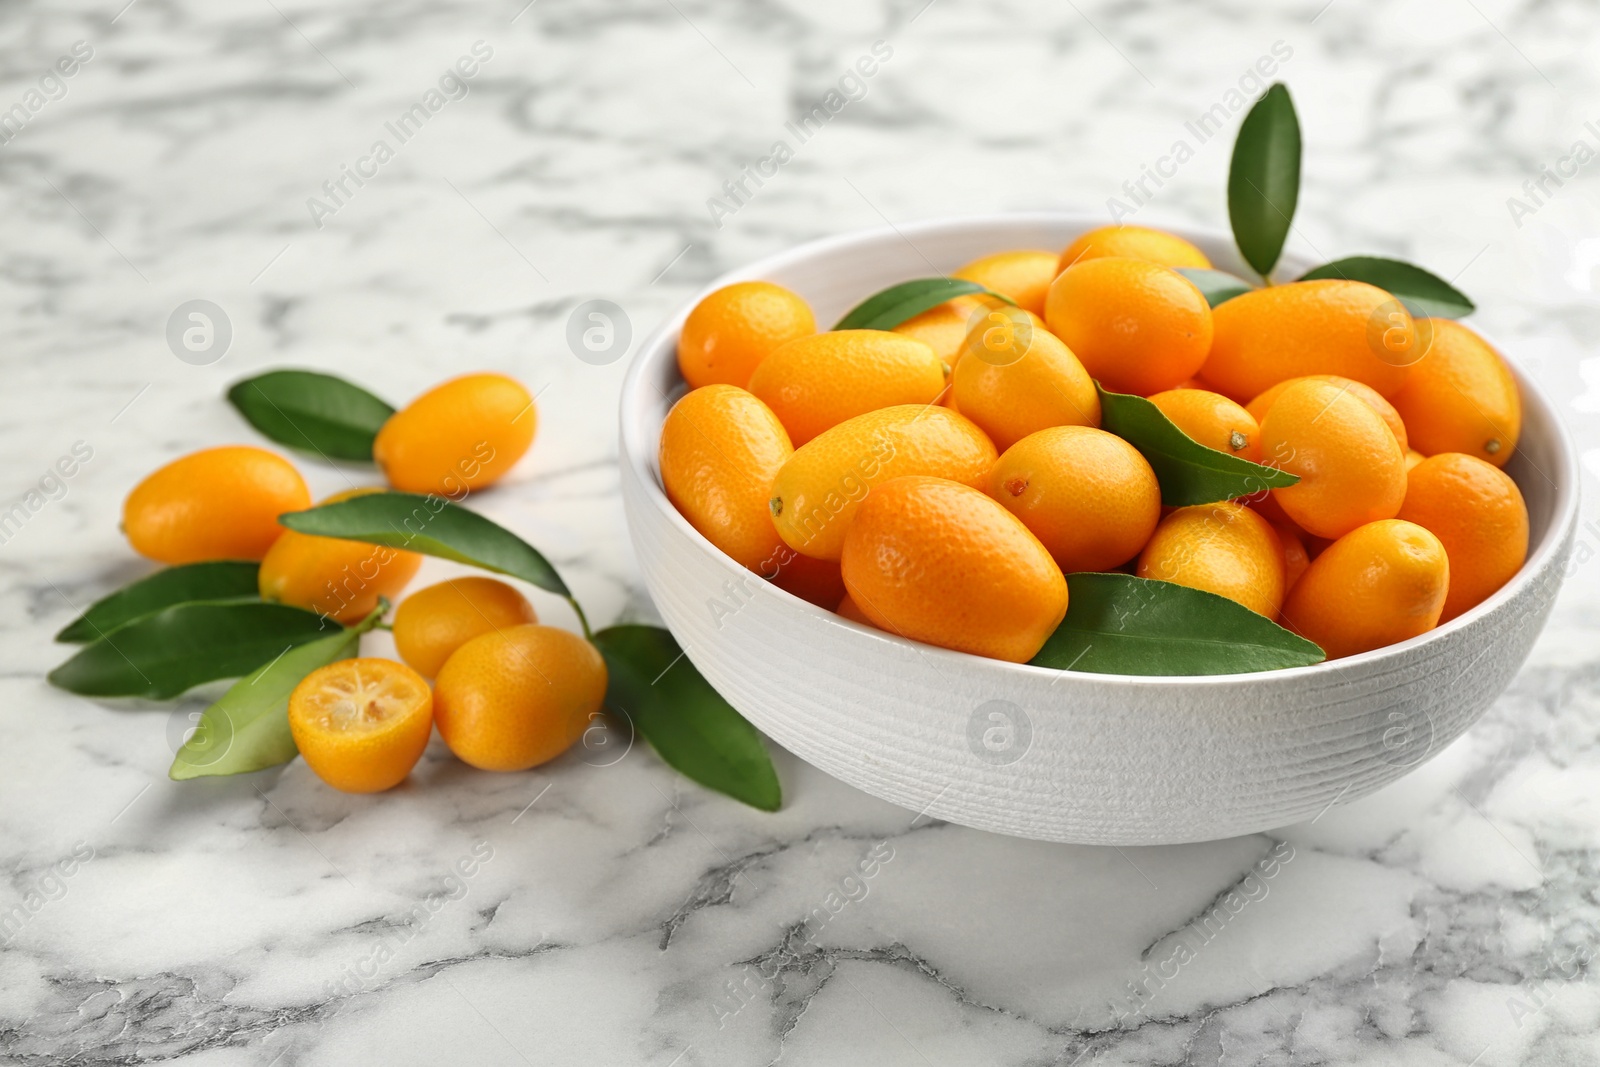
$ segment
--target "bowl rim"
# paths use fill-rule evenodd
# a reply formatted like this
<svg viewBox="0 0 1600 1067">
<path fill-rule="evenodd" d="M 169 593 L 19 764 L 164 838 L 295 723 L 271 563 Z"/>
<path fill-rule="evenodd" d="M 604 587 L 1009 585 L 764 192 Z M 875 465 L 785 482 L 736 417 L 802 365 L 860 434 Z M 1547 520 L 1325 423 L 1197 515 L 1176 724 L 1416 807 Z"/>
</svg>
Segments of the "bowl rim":
<svg viewBox="0 0 1600 1067">
<path fill-rule="evenodd" d="M 1542 540 L 1531 548 L 1521 568 L 1495 593 L 1456 618 L 1414 638 L 1355 655 L 1299 667 L 1243 673 L 1206 675 L 1137 675 L 1076 672 L 999 660 L 918 642 L 857 624 L 763 581 L 757 594 L 788 598 L 792 607 L 871 639 L 908 645 L 922 654 L 951 662 L 953 669 L 976 662 L 1025 676 L 1057 678 L 1063 674 L 1094 683 L 1141 687 L 1255 685 L 1266 686 L 1398 663 L 1417 649 L 1470 626 L 1515 598 L 1552 565 L 1577 520 L 1580 493 L 1577 451 L 1569 429 L 1544 389 L 1511 360 L 1505 359 L 1520 389 L 1524 415 L 1534 405 L 1554 432 L 1558 470 L 1538 473 L 1553 485 L 1557 496 Z M 769 273 L 791 264 L 894 238 L 910 243 L 910 236 L 977 231 L 997 225 L 1082 226 L 1084 230 L 1106 225 L 1105 217 L 1081 212 L 1031 211 L 939 217 L 830 234 L 788 248 L 722 273 L 695 292 L 643 338 L 624 377 L 619 402 L 619 462 L 632 470 L 652 507 L 700 548 L 736 572 L 745 570 L 714 546 L 681 515 L 666 496 L 655 469 L 654 458 L 659 441 L 639 441 L 641 392 L 646 389 L 660 393 L 644 379 L 665 356 L 667 337 L 676 335 L 689 311 L 710 292 L 739 281 L 764 279 Z M 1229 232 L 1177 222 L 1140 222 L 1200 243 L 1233 242 Z M 1309 270 L 1303 257 L 1286 253 L 1279 267 L 1294 264 Z M 1505 351 L 1491 336 L 1473 327 L 1498 352 Z"/>
</svg>

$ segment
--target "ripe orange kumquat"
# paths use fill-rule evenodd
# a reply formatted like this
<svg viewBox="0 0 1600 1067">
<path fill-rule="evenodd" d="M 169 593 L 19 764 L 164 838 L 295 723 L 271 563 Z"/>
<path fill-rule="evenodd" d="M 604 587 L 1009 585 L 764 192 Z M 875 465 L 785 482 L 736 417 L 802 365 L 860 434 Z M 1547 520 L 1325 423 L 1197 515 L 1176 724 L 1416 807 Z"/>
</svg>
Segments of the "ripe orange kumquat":
<svg viewBox="0 0 1600 1067">
<path fill-rule="evenodd" d="M 956 409 L 976 423 L 1002 452 L 1035 431 L 1058 426 L 1099 426 L 1102 408 L 1092 379 L 1074 354 L 1035 317 L 1015 309 L 996 309 L 972 328 L 955 370 L 953 388 Z"/>
<path fill-rule="evenodd" d="M 1293 587 L 1309 566 L 1311 559 L 1300 530 L 1291 523 L 1284 521 L 1271 524 L 1278 537 L 1283 550 L 1285 573 L 1285 593 Z"/>
<path fill-rule="evenodd" d="M 455 378 L 432 388 L 389 418 L 378 432 L 373 449 L 374 458 L 391 487 L 415 493 L 433 493 L 457 500 L 502 478 L 528 450 L 535 436 L 538 416 L 533 397 L 518 381 L 497 373 L 477 373 Z"/>
<path fill-rule="evenodd" d="M 1402 419 L 1393 404 L 1369 385 L 1336 375 L 1311 375 L 1302 377 L 1287 379 L 1271 387 L 1245 405 L 1246 411 L 1259 423 L 1265 418 L 1272 405 L 1284 390 L 1297 383 L 1309 380 L 1324 381 L 1337 386 L 1356 398 L 1366 403 L 1377 412 L 1394 435 L 1402 450 L 1409 450 L 1408 432 Z"/>
<path fill-rule="evenodd" d="M 1250 291 L 1220 304 L 1214 311 L 1214 339 L 1199 376 L 1207 387 L 1244 404 L 1284 379 L 1329 373 L 1359 381 L 1392 399 L 1404 383 L 1416 358 L 1417 331 L 1404 307 L 1386 291 L 1362 282 L 1331 279 L 1289 283 Z"/>
<path fill-rule="evenodd" d="M 538 621 L 534 608 L 520 592 L 503 581 L 481 576 L 469 576 L 441 582 L 417 591 L 402 601 L 396 610 L 392 626 L 395 645 L 402 659 L 424 677 L 434 678 L 452 653 L 466 642 L 482 634 Z"/>
<path fill-rule="evenodd" d="M 1146 260 L 1121 257 L 1086 258 L 1063 271 L 1052 284 L 1047 298 L 1045 319 L 1050 330 L 1071 350 L 1093 378 L 1110 391 L 1147 395 L 1175 387 L 1201 370 L 1213 345 L 1212 310 L 1196 286 L 1174 270 Z"/>
<path fill-rule="evenodd" d="M 915 316 L 894 327 L 893 332 L 919 340 L 929 345 L 940 360 L 953 371 L 957 366 L 969 333 L 985 312 L 1010 306 L 994 298 L 974 294 L 949 300 Z"/>
<path fill-rule="evenodd" d="M 1411 369 L 1406 385 L 1393 397 L 1395 405 L 1411 430 L 1413 444 L 1427 456 L 1452 451 L 1474 456 L 1499 468 L 1514 452 L 1520 434 L 1522 417 L 1520 391 L 1504 358 L 1469 328 L 1452 320 L 1427 320 L 1432 328 L 1432 343 L 1427 353 Z"/>
<path fill-rule="evenodd" d="M 1056 253 L 1037 250 L 1018 250 L 993 254 L 975 260 L 952 273 L 952 277 L 973 282 L 1015 302 L 1016 306 L 1037 316 L 1043 316 L 1046 294 L 1058 272 Z"/>
<path fill-rule="evenodd" d="M 420 758 L 431 735 L 433 698 L 426 681 L 411 668 L 391 660 L 370 658 L 339 661 L 311 672 L 292 690 L 288 705 L 289 726 L 299 751 L 316 775 L 335 788 L 350 793 L 370 793 L 389 789 L 403 781 Z"/>
<path fill-rule="evenodd" d="M 1284 623 L 1323 648 L 1330 660 L 1340 658 L 1413 638 L 1432 629 L 1438 623 L 1451 579 L 1451 567 L 1441 540 L 1419 525 L 1396 518 L 1362 525 L 1337 540 L 1316 557 L 1289 594 L 1283 608 Z"/>
<path fill-rule="evenodd" d="M 707 295 L 688 315 L 681 332 L 678 347 L 678 361 L 681 373 L 692 389 L 713 384 L 730 384 L 744 389 L 761 360 L 785 343 L 818 332 L 810 306 L 796 294 L 771 282 L 738 282 Z"/>
<path fill-rule="evenodd" d="M 926 343 L 900 334 L 876 330 L 841 330 L 812 335 L 789 342 L 770 353 L 750 377 L 749 392 L 766 404 L 784 425 L 794 447 L 800 447 L 824 431 L 855 416 L 886 407 L 905 404 L 928 404 L 938 399 L 946 386 L 945 366 Z"/>
<path fill-rule="evenodd" d="M 1174 268 L 1211 268 L 1212 264 L 1202 251 L 1191 243 L 1175 235 L 1148 228 L 1129 225 L 1112 225 L 1089 231 L 1076 239 L 1063 250 L 1056 265 L 1058 273 L 1083 260 L 1111 256 L 1141 259 Z"/>
<path fill-rule="evenodd" d="M 486 770 L 517 771 L 540 765 L 560 755 L 581 737 L 599 711 L 605 695 L 608 675 L 604 661 L 593 645 L 568 631 L 531 623 L 492 631 L 467 641 L 446 660 L 435 681 L 434 713 L 441 737 L 454 754 L 468 764 Z"/>
<path fill-rule="evenodd" d="M 1044 547 L 1011 513 L 975 488 L 938 477 L 903 477 L 884 482 L 867 495 L 846 533 L 841 563 L 850 598 L 873 625 L 905 638 L 1013 662 L 1025 662 L 1034 656 L 1065 615 L 1068 599 L 1066 581 Z"/>
<path fill-rule="evenodd" d="M 1368 405 L 1329 381 L 1303 381 L 1285 390 L 1268 411 L 1261 428 L 1263 460 L 1301 478 L 1297 485 L 1272 489 L 1272 496 L 1291 520 L 1307 532 L 1335 539 L 1359 526 L 1397 515 L 1405 494 L 1406 478 L 1403 452 L 1382 418 Z"/>
<path fill-rule="evenodd" d="M 816 559 L 794 551 L 784 546 L 776 563 L 776 573 L 764 572 L 775 586 L 814 605 L 832 610 L 846 594 L 840 566 L 837 561 Z"/>
<path fill-rule="evenodd" d="M 1200 389 L 1178 388 L 1157 393 L 1147 398 L 1171 421 L 1188 436 L 1206 447 L 1253 462 L 1259 458 L 1259 425 L 1252 413 L 1220 394 Z"/>
<path fill-rule="evenodd" d="M 1149 540 L 1160 518 L 1160 488 L 1154 473 L 1142 455 L 1123 439 L 1091 427 L 1061 426 L 1035 432 L 1008 448 L 992 468 L 987 493 L 1023 522 L 1066 573 L 1107 570 L 1134 558 Z"/>
<path fill-rule="evenodd" d="M 1529 535 L 1528 512 L 1520 491 L 1511 477 L 1478 457 L 1460 453 L 1445 453 L 1423 460 L 1409 472 L 1407 493 L 1398 517 L 1427 529 L 1439 539 L 1450 560 L 1450 584 L 1439 621 L 1449 621 L 1488 598 L 1518 571 L 1526 559 Z"/>
<path fill-rule="evenodd" d="M 392 601 L 413 578 L 423 562 L 419 554 L 394 548 L 285 530 L 264 556 L 257 576 L 261 599 L 304 608 L 346 625 L 360 620 L 377 608 L 380 598 Z M 320 503 L 329 504 L 381 491 L 378 487 L 365 487 L 334 494 Z"/>
<path fill-rule="evenodd" d="M 1227 597 L 1269 618 L 1276 618 L 1285 589 L 1285 556 L 1274 527 L 1249 508 L 1231 501 L 1179 508 L 1163 519 L 1139 556 L 1137 574 L 1141 577 L 1168 581 Z"/>
<path fill-rule="evenodd" d="M 739 387 L 718 384 L 696 389 L 682 397 L 667 414 L 659 447 L 659 462 L 664 490 L 674 505 L 698 532 L 741 565 L 764 574 L 771 572 L 782 545 L 768 508 L 769 486 L 794 451 L 786 430 L 773 412 L 757 398 Z"/>
<path fill-rule="evenodd" d="M 158 469 L 138 484 L 123 504 L 122 528 L 134 550 L 147 558 L 172 565 L 224 559 L 261 560 L 285 530 L 277 521 L 280 514 L 310 507 L 310 490 L 292 464 L 274 453 L 250 446 L 224 446 L 191 453 Z"/>
<path fill-rule="evenodd" d="M 772 482 L 768 506 L 779 534 L 791 549 L 820 559 L 839 560 L 852 517 L 873 486 L 890 479 L 910 475 L 927 475 L 950 479 L 975 488 L 983 486 L 998 455 L 993 444 L 971 420 L 941 407 L 896 406 L 859 416 L 829 430 L 794 452 Z"/>
</svg>

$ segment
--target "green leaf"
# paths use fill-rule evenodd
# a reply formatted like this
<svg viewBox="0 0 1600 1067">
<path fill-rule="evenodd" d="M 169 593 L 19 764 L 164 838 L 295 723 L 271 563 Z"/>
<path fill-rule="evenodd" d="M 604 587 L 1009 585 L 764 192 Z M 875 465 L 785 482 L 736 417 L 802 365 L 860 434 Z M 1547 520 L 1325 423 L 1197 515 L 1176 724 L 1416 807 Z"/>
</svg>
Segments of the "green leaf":
<svg viewBox="0 0 1600 1067">
<path fill-rule="evenodd" d="M 202 714 L 195 731 L 180 748 L 168 773 L 173 780 L 244 773 L 286 763 L 298 755 L 287 717 L 288 698 L 301 680 L 315 669 L 357 655 L 360 636 L 377 625 L 386 604 L 358 625 L 293 648 L 238 681 Z"/>
<path fill-rule="evenodd" d="M 981 293 L 989 295 L 1014 306 L 1015 302 L 976 283 L 957 278 L 933 277 L 912 280 L 894 285 L 875 294 L 856 306 L 835 324 L 833 330 L 862 329 L 890 330 L 915 316 L 955 297 Z"/>
<path fill-rule="evenodd" d="M 1176 507 L 1235 499 L 1298 483 L 1299 477 L 1288 472 L 1259 464 L 1201 445 L 1178 428 L 1157 406 L 1143 397 L 1110 392 L 1098 385 L 1102 410 L 1101 428 L 1129 442 L 1146 458 L 1160 482 L 1163 505 Z"/>
<path fill-rule="evenodd" d="M 239 677 L 293 648 L 329 634 L 338 625 L 308 611 L 276 603 L 188 603 L 175 605 L 136 620 L 86 646 L 48 675 L 50 683 L 83 696 L 136 697 L 158 700 L 172 698 L 203 682 Z"/>
<path fill-rule="evenodd" d="M 571 595 L 563 580 L 542 554 L 514 534 L 490 520 L 435 495 L 382 491 L 279 516 L 282 526 L 304 533 L 399 548 L 450 560 L 514 577 L 570 599 Z"/>
<path fill-rule="evenodd" d="M 1214 308 L 1232 298 L 1251 291 L 1255 288 L 1251 283 L 1232 274 L 1216 270 L 1196 268 L 1175 268 L 1193 283 L 1206 298 L 1210 307 Z"/>
<path fill-rule="evenodd" d="M 1117 573 L 1077 573 L 1068 575 L 1069 594 L 1067 615 L 1032 661 L 1033 665 L 1088 673 L 1179 676 L 1247 673 L 1308 665 L 1324 661 L 1324 650 L 1233 600 L 1208 592 L 1169 582 Z"/>
<path fill-rule="evenodd" d="M 622 625 L 601 630 L 592 639 L 605 658 L 609 676 L 606 705 L 627 717 L 667 763 L 696 782 L 764 811 L 776 811 L 781 805 L 781 786 L 759 733 L 720 696 L 692 665 L 670 633 L 654 626 Z"/>
<path fill-rule="evenodd" d="M 211 561 L 169 567 L 130 584 L 96 602 L 55 636 L 57 642 L 82 644 L 95 640 L 134 620 L 179 603 L 258 600 L 258 563 L 249 561 Z"/>
<path fill-rule="evenodd" d="M 1424 269 L 1402 261 L 1378 256 L 1355 256 L 1336 260 L 1313 269 L 1302 276 L 1301 281 L 1331 278 L 1361 281 L 1385 290 L 1403 302 L 1412 314 L 1419 317 L 1460 318 L 1476 310 L 1473 302 L 1449 283 Z"/>
<path fill-rule="evenodd" d="M 1247 263 L 1265 279 L 1276 265 L 1290 229 L 1298 198 L 1302 145 L 1298 120 L 1288 91 L 1282 83 L 1275 83 L 1254 105 L 1241 124 L 1234 147 L 1228 181 L 1228 202 L 1230 219 L 1236 242 Z"/>
<path fill-rule="evenodd" d="M 375 435 L 396 409 L 364 389 L 337 377 L 310 371 L 278 370 L 238 382 L 229 389 L 226 397 L 250 424 L 272 441 L 332 460 L 372 462 Z"/>
</svg>

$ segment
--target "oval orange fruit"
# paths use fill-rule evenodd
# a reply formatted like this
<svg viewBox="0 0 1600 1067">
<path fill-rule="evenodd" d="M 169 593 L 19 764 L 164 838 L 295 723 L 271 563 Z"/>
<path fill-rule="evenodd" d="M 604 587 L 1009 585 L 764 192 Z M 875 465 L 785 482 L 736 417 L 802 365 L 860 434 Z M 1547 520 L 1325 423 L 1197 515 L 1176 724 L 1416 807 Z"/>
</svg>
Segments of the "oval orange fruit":
<svg viewBox="0 0 1600 1067">
<path fill-rule="evenodd" d="M 990 474 L 986 491 L 1029 529 L 1047 549 L 1063 572 L 1106 571 L 1134 558 L 1149 539 L 1160 517 L 1160 489 L 1154 473 L 1142 455 L 1124 440 L 1096 428 L 1065 426 L 1041 430 L 1026 437 L 1003 452 Z"/>
<path fill-rule="evenodd" d="M 1411 368 L 1410 378 L 1392 400 L 1410 429 L 1412 442 L 1425 455 L 1453 452 L 1474 456 L 1500 468 L 1514 452 L 1520 433 L 1522 419 L 1520 389 L 1501 355 L 1467 327 L 1453 320 L 1430 320 L 1434 336 L 1427 354 Z"/>
<path fill-rule="evenodd" d="M 984 484 L 997 455 L 994 445 L 972 421 L 945 408 L 909 405 L 888 408 L 859 416 L 827 431 L 793 453 L 772 482 L 769 508 L 779 535 L 794 550 L 821 559 L 839 560 L 848 526 L 869 489 L 881 482 L 907 475 L 927 475 L 950 479 L 976 488 Z"/>
<path fill-rule="evenodd" d="M 1016 309 L 994 309 L 972 329 L 952 377 L 956 408 L 985 431 L 997 448 L 1003 451 L 1030 434 L 1048 427 L 1070 425 L 1098 427 L 1101 417 L 1099 395 L 1087 371 L 1069 349 L 1036 318 Z"/>
<path fill-rule="evenodd" d="M 1335 539 L 1359 526 L 1398 514 L 1406 490 L 1404 454 L 1382 418 L 1368 405 L 1333 383 L 1314 380 L 1298 383 L 1283 392 L 1269 410 L 1261 429 L 1263 461 L 1300 477 L 1298 484 L 1272 490 L 1272 497 L 1290 519 L 1309 533 Z"/>
<path fill-rule="evenodd" d="M 1154 394 L 1147 398 L 1171 421 L 1188 436 L 1206 447 L 1253 462 L 1259 459 L 1259 423 L 1251 412 L 1218 393 L 1192 388 L 1178 388 Z"/>
<path fill-rule="evenodd" d="M 803 445 L 827 429 L 856 416 L 885 407 L 935 402 L 946 387 L 945 368 L 930 346 L 909 336 L 881 330 L 836 330 L 797 339 L 775 349 L 757 368 L 749 380 L 749 392 L 765 403 L 784 425 L 795 448 Z"/>
<path fill-rule="evenodd" d="M 1439 621 L 1449 621 L 1488 598 L 1516 574 L 1526 559 L 1529 536 L 1528 511 L 1517 484 L 1504 472 L 1477 457 L 1460 453 L 1445 453 L 1425 459 L 1409 472 L 1407 493 L 1398 517 L 1427 529 L 1440 540 L 1450 561 L 1450 584 Z"/>
<path fill-rule="evenodd" d="M 738 282 L 715 291 L 701 300 L 686 318 L 678 343 L 678 364 L 683 377 L 692 389 L 714 384 L 727 384 L 745 388 L 757 366 L 767 355 L 789 341 L 818 332 L 810 306 L 794 292 L 766 281 Z"/>
<path fill-rule="evenodd" d="M 537 622 L 536 610 L 520 592 L 506 583 L 489 577 L 471 576 L 444 581 L 419 590 L 401 602 L 395 612 L 392 626 L 395 645 L 402 659 L 424 677 L 435 677 L 447 659 L 464 643 L 486 632 Z"/>
<path fill-rule="evenodd" d="M 942 478 L 913 476 L 892 479 L 876 486 L 859 508 L 845 536 L 841 564 L 850 597 L 872 624 L 892 634 L 943 647 L 1018 663 L 1031 659 L 1065 616 L 1068 594 L 1065 579 L 1042 544 L 1009 512 L 975 488 Z"/>
<path fill-rule="evenodd" d="M 528 450 L 536 433 L 537 412 L 533 397 L 518 381 L 498 373 L 475 373 L 451 379 L 423 393 L 383 423 L 374 441 L 373 458 L 392 487 L 406 492 L 439 494 L 454 500 L 499 481 Z"/>
<path fill-rule="evenodd" d="M 1019 307 L 1035 315 L 1043 316 L 1046 294 L 1058 271 L 1056 254 L 1039 250 L 1014 250 L 984 256 L 969 263 L 952 273 L 952 277 L 973 282 L 1013 301 Z"/>
<path fill-rule="evenodd" d="M 1212 310 L 1198 288 L 1174 270 L 1146 260 L 1123 257 L 1103 257 L 1083 260 L 1063 271 L 1052 284 L 1047 298 L 1045 318 L 1049 328 L 1074 354 L 1093 378 L 1110 391 L 1146 395 L 1175 387 L 1201 369 L 1213 344 Z"/>
<path fill-rule="evenodd" d="M 489 632 L 467 641 L 446 660 L 435 681 L 434 713 L 441 737 L 456 756 L 476 768 L 499 771 L 521 771 L 558 757 L 582 736 L 603 703 L 608 676 L 604 660 L 593 645 L 569 631 L 530 623 Z"/>
<path fill-rule="evenodd" d="M 1444 546 L 1434 534 L 1413 523 L 1391 518 L 1360 526 L 1327 546 L 1312 562 L 1288 596 L 1283 609 L 1284 623 L 1323 648 L 1330 661 L 1407 640 L 1431 630 L 1438 623 L 1451 579 L 1451 570 Z"/>
<path fill-rule="evenodd" d="M 742 388 L 719 384 L 693 390 L 675 403 L 664 422 L 659 448 L 659 463 L 663 486 L 671 502 L 696 530 L 741 565 L 764 574 L 775 570 L 774 560 L 782 546 L 767 506 L 772 480 L 793 452 L 786 430 L 767 406 Z"/>
<path fill-rule="evenodd" d="M 1162 520 L 1140 554 L 1136 572 L 1141 577 L 1167 581 L 1225 596 L 1269 618 L 1277 617 L 1285 589 L 1285 561 L 1282 545 L 1272 526 L 1248 507 L 1230 501 L 1178 508 Z"/>
<path fill-rule="evenodd" d="M 380 598 L 392 601 L 413 578 L 423 562 L 420 554 L 389 547 L 286 530 L 263 557 L 258 573 L 258 589 L 262 599 L 297 606 L 344 624 L 357 622 L 377 608 Z M 375 486 L 335 493 L 320 503 L 328 504 L 384 490 Z"/>
<path fill-rule="evenodd" d="M 1174 268 L 1180 267 L 1208 269 L 1213 266 L 1202 251 L 1187 240 L 1159 230 L 1131 225 L 1111 225 L 1092 230 L 1078 237 L 1062 251 L 1057 266 L 1058 273 L 1083 260 L 1112 256 L 1137 258 Z"/>
<path fill-rule="evenodd" d="M 1221 303 L 1213 313 L 1215 331 L 1210 353 L 1198 375 L 1206 386 L 1243 404 L 1284 379 L 1331 373 L 1363 382 L 1387 398 L 1394 396 L 1405 382 L 1417 338 L 1415 326 L 1406 310 L 1386 291 L 1359 281 L 1329 279 L 1288 283 L 1254 290 Z"/>
<path fill-rule="evenodd" d="M 306 483 L 291 463 L 274 453 L 250 446 L 224 446 L 192 453 L 161 467 L 138 484 L 123 503 L 122 528 L 134 550 L 145 557 L 172 565 L 223 559 L 260 560 L 285 530 L 278 522 L 279 514 L 309 508 L 311 500 Z"/>
</svg>

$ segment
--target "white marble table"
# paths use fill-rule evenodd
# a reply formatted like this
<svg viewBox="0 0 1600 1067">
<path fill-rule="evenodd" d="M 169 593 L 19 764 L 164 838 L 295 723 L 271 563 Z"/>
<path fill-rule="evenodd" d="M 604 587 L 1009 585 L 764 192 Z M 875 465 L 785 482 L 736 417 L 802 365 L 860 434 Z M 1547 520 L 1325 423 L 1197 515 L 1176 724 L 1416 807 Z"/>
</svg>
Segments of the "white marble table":
<svg viewBox="0 0 1600 1067">
<path fill-rule="evenodd" d="M 1458 280 L 1512 356 L 1564 399 L 1592 475 L 1600 472 L 1598 165 L 1563 162 L 1600 106 L 1593 9 L 1502 0 L 1322 0 L 1270 5 L 652 0 L 373 4 L 256 0 L 75 0 L 0 12 L 0 112 L 19 102 L 26 124 L 0 146 L 7 223 L 0 251 L 0 505 L 26 505 L 0 544 L 0 914 L 0 1061 L 22 1064 L 989 1064 L 1156 1063 L 1595 1064 L 1600 1053 L 1600 895 L 1600 526 L 1592 506 L 1557 614 L 1522 675 L 1479 726 L 1394 788 L 1269 835 L 1184 847 L 1113 850 L 1044 846 L 942 825 L 872 800 L 778 753 L 786 807 L 765 816 L 686 784 L 643 748 L 581 750 L 527 775 L 472 773 L 435 743 L 407 786 L 375 798 L 333 794 L 299 764 L 242 778 L 172 784 L 164 772 L 196 698 L 172 708 L 109 706 L 47 689 L 41 675 L 63 652 L 49 637 L 79 606 L 145 571 L 115 530 L 122 494 L 148 469 L 201 445 L 254 439 L 220 396 L 237 377 L 280 364 L 332 369 L 399 401 L 457 370 L 503 368 L 539 390 L 543 424 L 532 454 L 481 506 L 548 551 L 598 621 L 653 617 L 636 575 L 616 493 L 613 409 L 625 362 L 585 363 L 566 344 L 569 311 L 592 297 L 620 303 L 639 336 L 717 271 L 814 235 L 950 213 L 1103 206 L 1186 138 L 1194 154 L 1139 205 L 1135 220 L 1222 223 L 1229 133 L 1201 143 L 1187 128 L 1277 44 L 1307 132 L 1307 186 L 1293 243 L 1309 253 L 1397 252 Z M 844 109 L 733 211 L 707 206 L 881 39 L 892 52 Z M 169 314 L 194 298 L 222 307 L 233 334 L 220 361 L 178 360 L 164 338 Z M 343 488 L 351 474 L 306 463 L 316 493 Z M 61 483 L 45 475 L 74 446 L 93 454 Z M 428 119 L 403 140 L 386 127 L 419 102 Z M 466 89 L 441 75 L 482 41 Z M 1567 169 L 1533 201 L 1523 188 L 1544 166 Z M 39 80 L 81 40 L 71 78 Z M 572 624 L 560 601 L 539 598 L 545 619 Z"/>
</svg>

